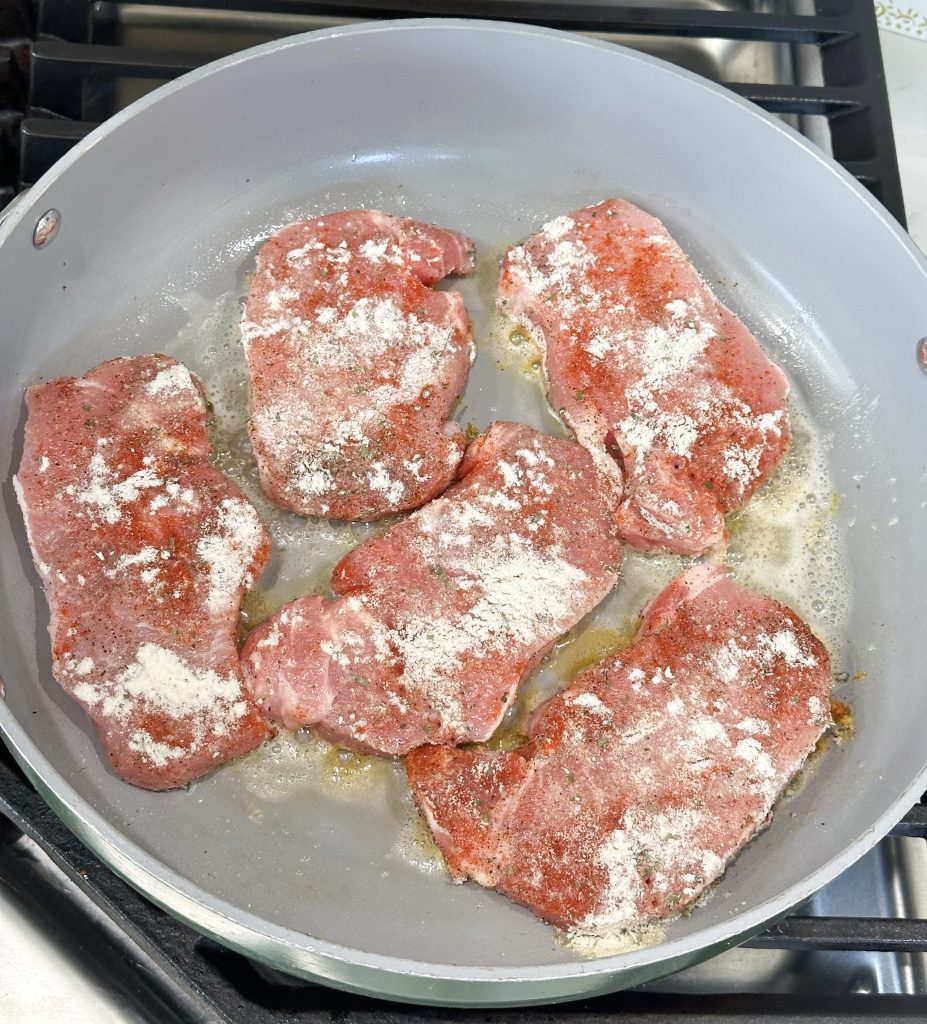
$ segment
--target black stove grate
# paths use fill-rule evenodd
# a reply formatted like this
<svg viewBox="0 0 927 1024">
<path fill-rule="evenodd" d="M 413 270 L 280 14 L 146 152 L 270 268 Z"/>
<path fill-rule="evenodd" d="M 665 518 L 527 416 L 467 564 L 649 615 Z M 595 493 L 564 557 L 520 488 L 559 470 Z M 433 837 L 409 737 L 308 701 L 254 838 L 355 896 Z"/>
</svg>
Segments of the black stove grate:
<svg viewBox="0 0 927 1024">
<path fill-rule="evenodd" d="M 789 116 L 801 127 L 801 119 L 823 119 L 832 155 L 868 187 L 903 224 L 904 210 L 872 0 L 743 0 L 724 10 L 731 0 L 712 0 L 714 9 L 698 9 L 681 0 L 664 0 L 663 6 L 532 0 L 292 0 L 168 0 L 127 4 L 76 0 L 43 0 L 38 7 L 27 96 L 14 96 L 12 105 L 25 115 L 6 134 L 21 150 L 18 178 L 12 179 L 0 153 L 0 185 L 28 187 L 76 142 L 128 100 L 213 58 L 255 42 L 346 20 L 424 16 L 477 17 L 527 22 L 564 29 L 611 35 L 642 43 L 659 36 L 757 41 L 812 52 L 817 56 L 813 73 L 796 75 L 796 84 L 726 81 L 728 87 L 775 113 Z M 14 37 L 32 24 L 29 0 L 6 4 L 19 11 Z M 0 21 L 0 69 L 3 63 L 3 25 Z M 191 51 L 190 39 L 203 45 L 200 52 Z"/>
</svg>

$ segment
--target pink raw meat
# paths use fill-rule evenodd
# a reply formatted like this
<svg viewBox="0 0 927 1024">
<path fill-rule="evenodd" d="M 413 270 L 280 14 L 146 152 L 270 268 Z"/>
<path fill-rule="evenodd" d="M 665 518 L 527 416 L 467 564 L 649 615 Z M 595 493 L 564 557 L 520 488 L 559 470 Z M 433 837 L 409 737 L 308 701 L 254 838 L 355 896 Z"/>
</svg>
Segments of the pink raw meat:
<svg viewBox="0 0 927 1024">
<path fill-rule="evenodd" d="M 470 446 L 458 472 L 458 483 L 440 498 L 345 556 L 332 574 L 336 600 L 312 596 L 291 603 L 249 635 L 241 656 L 248 686 L 268 715 L 287 726 L 316 725 L 325 738 L 366 751 L 396 756 L 426 742 L 460 743 L 487 739 L 498 726 L 521 681 L 558 638 L 604 597 L 616 579 L 621 551 L 613 518 L 620 494 L 580 445 L 549 437 L 520 424 L 496 422 Z"/>
<path fill-rule="evenodd" d="M 587 670 L 536 712 L 527 726 L 530 742 L 514 752 L 427 746 L 412 752 L 405 762 L 412 792 L 455 876 L 468 876 L 526 906 L 546 920 L 586 936 L 638 933 L 652 922 L 679 914 L 722 874 L 731 858 L 768 822 L 772 806 L 831 721 L 829 660 L 826 650 L 791 610 L 732 583 L 720 568 L 701 565 L 674 580 L 648 607 L 635 645 Z"/>
<path fill-rule="evenodd" d="M 465 434 L 448 417 L 462 390 L 473 355 L 469 321 L 460 294 L 431 288 L 448 274 L 468 274 L 472 269 L 473 242 L 458 233 L 372 210 L 358 210 L 291 224 L 273 234 L 260 251 L 241 327 L 250 374 L 250 435 L 264 490 L 274 501 L 298 513 L 352 520 L 373 520 L 422 505 L 449 485 L 465 448 Z"/>
<path fill-rule="evenodd" d="M 667 549 L 692 556 L 726 542 L 725 513 L 741 508 L 782 459 L 790 440 L 787 407 L 788 382 L 739 319 L 718 301 L 661 222 L 626 201 L 613 200 L 554 219 L 523 244 L 510 249 L 503 262 L 499 291 L 500 306 L 527 327 L 542 347 L 549 400 L 602 467 L 618 476 L 624 469 L 626 493 L 619 520 L 623 539 L 643 550 Z"/>
<path fill-rule="evenodd" d="M 235 639 L 240 598 L 264 567 L 271 544 L 261 520 L 242 492 L 210 464 L 203 385 L 181 364 L 160 354 L 106 361 L 81 378 L 63 378 L 29 388 L 23 457 L 15 483 L 33 555 L 50 606 L 53 672 L 60 684 L 90 715 L 116 772 L 132 784 L 156 790 L 182 786 L 219 764 L 252 749 L 271 733 L 242 683 Z"/>
</svg>

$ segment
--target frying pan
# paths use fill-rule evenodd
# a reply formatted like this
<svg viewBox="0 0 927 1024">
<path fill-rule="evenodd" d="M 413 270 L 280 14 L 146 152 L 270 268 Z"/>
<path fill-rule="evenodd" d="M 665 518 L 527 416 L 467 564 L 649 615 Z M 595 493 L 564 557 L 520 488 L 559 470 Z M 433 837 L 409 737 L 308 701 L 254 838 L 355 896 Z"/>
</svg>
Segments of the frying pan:
<svg viewBox="0 0 927 1024">
<path fill-rule="evenodd" d="M 927 652 L 921 600 L 927 569 L 926 381 L 914 353 L 927 328 L 926 267 L 902 231 L 852 179 L 789 129 L 718 87 L 658 61 L 607 45 L 549 31 L 490 23 L 409 21 L 319 32 L 260 47 L 189 74 L 111 119 L 57 164 L 0 227 L 0 316 L 3 363 L 0 442 L 7 523 L 0 549 L 2 671 L 6 684 L 0 727 L 20 764 L 55 811 L 116 872 L 164 908 L 226 945 L 292 974 L 390 998 L 438 1004 L 498 1005 L 563 1000 L 614 990 L 684 967 L 759 931 L 843 870 L 883 836 L 924 788 Z M 127 787 L 108 771 L 85 718 L 51 679 L 44 607 L 9 484 L 21 450 L 24 387 L 46 376 L 80 373 L 109 356 L 163 350 L 185 354 L 210 380 L 203 349 L 227 330 L 207 311 L 239 293 L 261 237 L 289 219 L 364 204 L 443 223 L 475 237 L 489 269 L 465 291 L 479 339 L 487 329 L 494 254 L 550 217 L 612 194 L 628 197 L 661 216 L 717 290 L 762 339 L 831 443 L 830 457 L 855 590 L 845 636 L 835 640 L 835 663 L 862 677 L 841 690 L 855 712 L 856 737 L 827 753 L 804 786 L 730 868 L 711 901 L 671 927 L 657 946 L 591 961 L 579 960 L 528 912 L 474 885 L 457 886 L 394 855 L 396 826 L 409 812 L 400 774 L 388 775 L 360 801 L 313 791 L 257 795 L 249 769 L 229 765 L 185 791 L 157 795 Z M 551 427 L 542 403 L 484 360 L 475 367 L 466 416 L 482 424 L 506 414 Z M 51 208 L 60 212 L 60 229 L 44 247 L 34 246 L 35 224 Z"/>
</svg>

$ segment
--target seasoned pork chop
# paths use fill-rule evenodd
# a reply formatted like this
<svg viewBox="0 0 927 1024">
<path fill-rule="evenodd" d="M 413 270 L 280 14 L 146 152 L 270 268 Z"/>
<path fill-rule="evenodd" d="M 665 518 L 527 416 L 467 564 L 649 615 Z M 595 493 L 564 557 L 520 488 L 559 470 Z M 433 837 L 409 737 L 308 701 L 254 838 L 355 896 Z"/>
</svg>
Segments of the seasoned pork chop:
<svg viewBox="0 0 927 1024">
<path fill-rule="evenodd" d="M 472 269 L 473 242 L 455 232 L 378 212 L 358 210 L 287 225 L 271 236 L 260 251 L 241 329 L 250 375 L 250 434 L 263 488 L 274 501 L 298 513 L 352 520 L 371 520 L 422 505 L 449 485 L 465 448 L 464 434 L 448 417 L 463 388 L 473 354 L 469 321 L 459 293 L 432 290 L 448 274 L 468 274 Z"/>
<path fill-rule="evenodd" d="M 718 567 L 696 566 L 670 584 L 647 609 L 635 645 L 583 673 L 536 712 L 528 724 L 529 743 L 514 752 L 426 746 L 412 752 L 405 761 L 411 790 L 455 876 L 468 876 L 526 906 L 546 920 L 588 936 L 632 932 L 682 911 L 722 874 L 731 858 L 767 823 L 772 806 L 830 722 L 830 672 L 827 651 L 790 609 L 732 583 Z"/>
<path fill-rule="evenodd" d="M 203 386 L 182 364 L 160 355 L 108 360 L 81 378 L 65 378 L 29 388 L 23 457 L 15 483 L 34 558 L 50 606 L 53 672 L 60 684 L 89 714 L 116 771 L 127 781 L 155 791 L 184 785 L 217 765 L 250 750 L 271 733 L 243 685 L 235 643 L 240 596 L 264 567 L 271 543 L 261 520 L 241 491 L 210 465 Z"/>
<path fill-rule="evenodd" d="M 770 362 L 746 327 L 716 298 L 660 221 L 629 203 L 614 199 L 555 219 L 504 257 L 499 290 L 500 306 L 527 327 L 542 347 L 549 400 L 602 467 L 626 479 L 626 498 L 620 513 L 621 536 L 631 545 L 645 550 L 665 549 L 691 555 L 722 545 L 726 539 L 724 515 L 742 506 L 782 460 L 790 439 L 786 401 L 788 385 L 782 372 Z"/>
<path fill-rule="evenodd" d="M 524 676 L 563 634 L 604 597 L 615 581 L 621 552 L 613 520 L 620 493 L 578 444 L 549 437 L 520 424 L 499 422 L 471 444 L 458 472 L 458 482 L 446 494 L 344 557 L 332 574 L 336 601 L 313 596 L 290 603 L 251 634 L 241 655 L 247 684 L 267 714 L 287 726 L 316 725 L 325 738 L 367 751 L 395 756 L 429 741 L 453 744 L 487 739 L 499 724 Z"/>
</svg>

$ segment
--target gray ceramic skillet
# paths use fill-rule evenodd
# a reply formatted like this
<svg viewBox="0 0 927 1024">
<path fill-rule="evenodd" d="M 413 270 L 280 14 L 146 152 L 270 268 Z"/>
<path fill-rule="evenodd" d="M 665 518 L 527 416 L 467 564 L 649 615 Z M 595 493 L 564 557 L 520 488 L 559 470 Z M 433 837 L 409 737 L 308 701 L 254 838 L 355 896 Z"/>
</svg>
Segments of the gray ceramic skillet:
<svg viewBox="0 0 927 1024">
<path fill-rule="evenodd" d="M 107 122 L 52 169 L 0 227 L 0 314 L 3 369 L 0 398 L 4 530 L 0 554 L 2 672 L 6 685 L 0 729 L 37 788 L 77 835 L 119 874 L 167 910 L 231 947 L 285 971 L 352 990 L 425 1003 L 495 1005 L 572 999 L 632 985 L 710 956 L 781 916 L 863 854 L 902 814 L 926 785 L 927 636 L 922 619 L 927 489 L 927 382 L 915 359 L 916 342 L 927 333 L 927 271 L 905 234 L 855 182 L 801 139 L 756 108 L 688 73 L 620 48 L 539 29 L 484 23 L 409 21 L 314 33 L 260 47 L 190 74 Z M 356 205 L 376 205 L 467 231 L 488 258 L 546 218 L 612 194 L 631 197 L 664 219 L 720 293 L 762 338 L 832 441 L 830 459 L 842 506 L 855 593 L 844 658 L 867 676 L 843 691 L 855 709 L 856 737 L 824 758 L 804 788 L 730 869 L 715 897 L 653 947 L 589 962 L 576 959 L 531 914 L 471 885 L 457 886 L 394 855 L 394 833 L 407 808 L 398 775 L 366 799 L 257 793 L 235 765 L 181 793 L 151 794 L 123 785 L 107 770 L 87 723 L 50 678 L 46 615 L 9 483 L 21 449 L 24 387 L 44 377 L 82 372 L 105 357 L 159 350 L 195 356 L 216 322 L 204 314 L 239 293 L 261 236 L 288 219 Z M 540 403 L 525 405 L 517 386 L 478 361 L 467 395 L 470 419 L 513 414 L 547 426 Z M 59 234 L 42 249 L 33 247 L 35 222 L 52 207 L 62 214 Z M 485 330 L 490 288 L 467 285 L 477 331 Z"/>
</svg>

